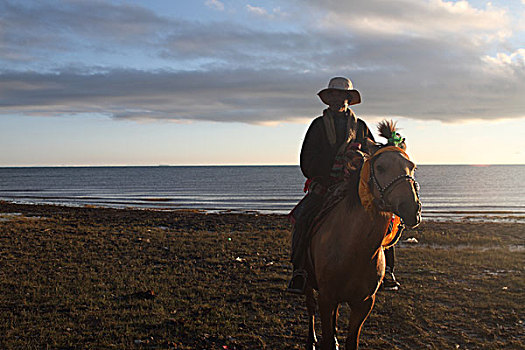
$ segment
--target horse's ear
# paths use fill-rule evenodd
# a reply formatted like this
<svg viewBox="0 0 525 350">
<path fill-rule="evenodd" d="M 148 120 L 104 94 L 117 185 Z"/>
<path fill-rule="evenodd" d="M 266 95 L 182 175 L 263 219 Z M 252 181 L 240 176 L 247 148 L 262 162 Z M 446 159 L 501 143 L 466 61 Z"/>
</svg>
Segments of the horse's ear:
<svg viewBox="0 0 525 350">
<path fill-rule="evenodd" d="M 403 141 L 398 144 L 398 147 L 404 150 L 405 152 L 407 147 L 406 146 L 405 140 L 404 138 Z"/>
</svg>

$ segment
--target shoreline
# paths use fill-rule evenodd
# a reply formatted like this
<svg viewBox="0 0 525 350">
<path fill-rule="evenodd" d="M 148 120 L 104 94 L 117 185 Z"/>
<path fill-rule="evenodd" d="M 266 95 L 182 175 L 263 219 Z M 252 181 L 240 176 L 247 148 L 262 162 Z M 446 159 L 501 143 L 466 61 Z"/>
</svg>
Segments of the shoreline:
<svg viewBox="0 0 525 350">
<path fill-rule="evenodd" d="M 32 207 L 47 206 L 58 208 L 85 208 L 146 211 L 159 212 L 191 212 L 203 214 L 217 214 L 221 215 L 225 214 L 248 215 L 262 215 L 287 216 L 290 211 L 274 210 L 231 209 L 211 208 L 191 208 L 157 207 L 126 205 L 118 206 L 91 204 L 57 203 L 47 203 L 43 202 L 33 203 L 27 203 L 0 199 L 0 205 L 7 204 Z M 482 211 L 445 211 L 441 212 L 431 211 L 429 216 L 425 216 L 425 212 L 423 209 L 422 216 L 423 221 L 428 222 L 461 223 L 510 223 L 525 224 L 525 213 L 499 210 L 486 212 Z"/>
</svg>

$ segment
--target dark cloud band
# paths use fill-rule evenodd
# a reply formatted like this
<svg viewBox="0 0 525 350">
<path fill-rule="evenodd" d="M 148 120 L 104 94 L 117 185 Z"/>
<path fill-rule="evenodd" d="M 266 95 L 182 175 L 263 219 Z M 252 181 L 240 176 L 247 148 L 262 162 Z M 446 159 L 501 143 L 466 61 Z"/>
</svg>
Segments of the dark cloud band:
<svg viewBox="0 0 525 350">
<path fill-rule="evenodd" d="M 6 1 L 0 4 L 0 24 L 3 30 L 0 59 L 0 114 L 61 115 L 93 113 L 109 115 L 115 118 L 193 120 L 257 123 L 287 121 L 315 116 L 323 106 L 315 95 L 334 76 L 349 76 L 363 95 L 363 104 L 358 107 L 360 113 L 378 116 L 402 116 L 419 119 L 456 120 L 525 117 L 525 50 L 513 49 L 499 55 L 492 53 L 499 47 L 485 37 L 494 31 L 493 26 L 479 28 L 476 21 L 484 15 L 505 26 L 505 17 L 496 12 L 464 10 L 463 18 L 446 9 L 447 4 L 429 5 L 422 1 L 406 0 L 404 12 L 395 14 L 400 8 L 384 8 L 384 3 L 371 0 L 358 9 L 333 1 L 323 2 L 323 8 L 316 8 L 316 2 L 305 2 L 320 13 L 312 26 L 298 16 L 295 24 L 300 30 L 270 30 L 260 27 L 251 27 L 235 22 L 197 22 L 165 17 L 143 7 L 112 4 L 100 1 L 77 1 L 59 5 L 51 2 L 44 5 Z M 366 18 L 384 23 L 384 28 L 370 28 L 355 19 Z M 432 30 L 414 23 L 410 18 L 426 19 Z M 85 55 L 89 58 L 79 64 L 74 57 Z M 451 37 L 451 28 L 465 29 Z M 325 21 L 331 20 L 342 24 L 335 28 Z M 439 31 L 439 18 L 448 26 Z"/>
</svg>

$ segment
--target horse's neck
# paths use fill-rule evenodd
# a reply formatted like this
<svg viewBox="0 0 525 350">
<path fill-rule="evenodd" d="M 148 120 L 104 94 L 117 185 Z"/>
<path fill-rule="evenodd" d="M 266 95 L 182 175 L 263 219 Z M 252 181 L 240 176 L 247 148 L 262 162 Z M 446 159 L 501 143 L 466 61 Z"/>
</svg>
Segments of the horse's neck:
<svg viewBox="0 0 525 350">
<path fill-rule="evenodd" d="M 380 245 L 383 239 L 390 220 L 390 215 L 387 213 L 377 211 L 369 212 L 364 209 L 361 205 L 353 205 L 346 216 L 346 220 L 348 220 L 349 224 L 356 221 L 362 223 L 360 229 L 356 234 L 360 235 L 360 238 L 368 241 L 375 246 L 376 245 Z"/>
<path fill-rule="evenodd" d="M 379 241 L 383 241 L 385 231 L 389 223 L 390 217 L 387 213 L 375 212 L 371 214 L 363 209 L 364 214 L 368 219 L 368 234 L 372 236 Z"/>
<path fill-rule="evenodd" d="M 383 236 L 388 224 L 388 218 L 380 213 L 369 214 L 361 205 L 349 200 L 343 200 L 333 208 L 327 216 L 317 228 L 312 238 L 312 250 L 320 254 L 315 258 L 322 259 L 327 254 L 333 256 L 335 260 L 345 263 L 349 260 L 370 261 L 375 256 L 380 248 L 383 240 Z"/>
</svg>

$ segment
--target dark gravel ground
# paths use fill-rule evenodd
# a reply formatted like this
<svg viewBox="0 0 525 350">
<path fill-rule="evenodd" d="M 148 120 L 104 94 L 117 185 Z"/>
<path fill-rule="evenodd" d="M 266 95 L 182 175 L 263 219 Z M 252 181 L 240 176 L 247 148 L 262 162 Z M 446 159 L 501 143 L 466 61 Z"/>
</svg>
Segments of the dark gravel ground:
<svg viewBox="0 0 525 350">
<path fill-rule="evenodd" d="M 290 226 L 283 215 L 207 214 L 190 211 L 160 211 L 64 207 L 40 205 L 18 205 L 0 201 L 0 349 L 130 349 L 301 349 L 306 335 L 306 315 L 303 298 L 286 294 L 284 290 L 290 273 L 289 254 Z M 361 337 L 361 349 L 525 349 L 525 333 L 524 224 L 494 223 L 423 223 L 419 228 L 405 232 L 403 238 L 416 237 L 418 244 L 400 244 L 397 250 L 396 274 L 403 286 L 398 292 L 379 292 L 374 309 L 364 326 Z M 342 306 L 340 322 L 340 343 L 344 340 L 349 308 Z"/>
</svg>

